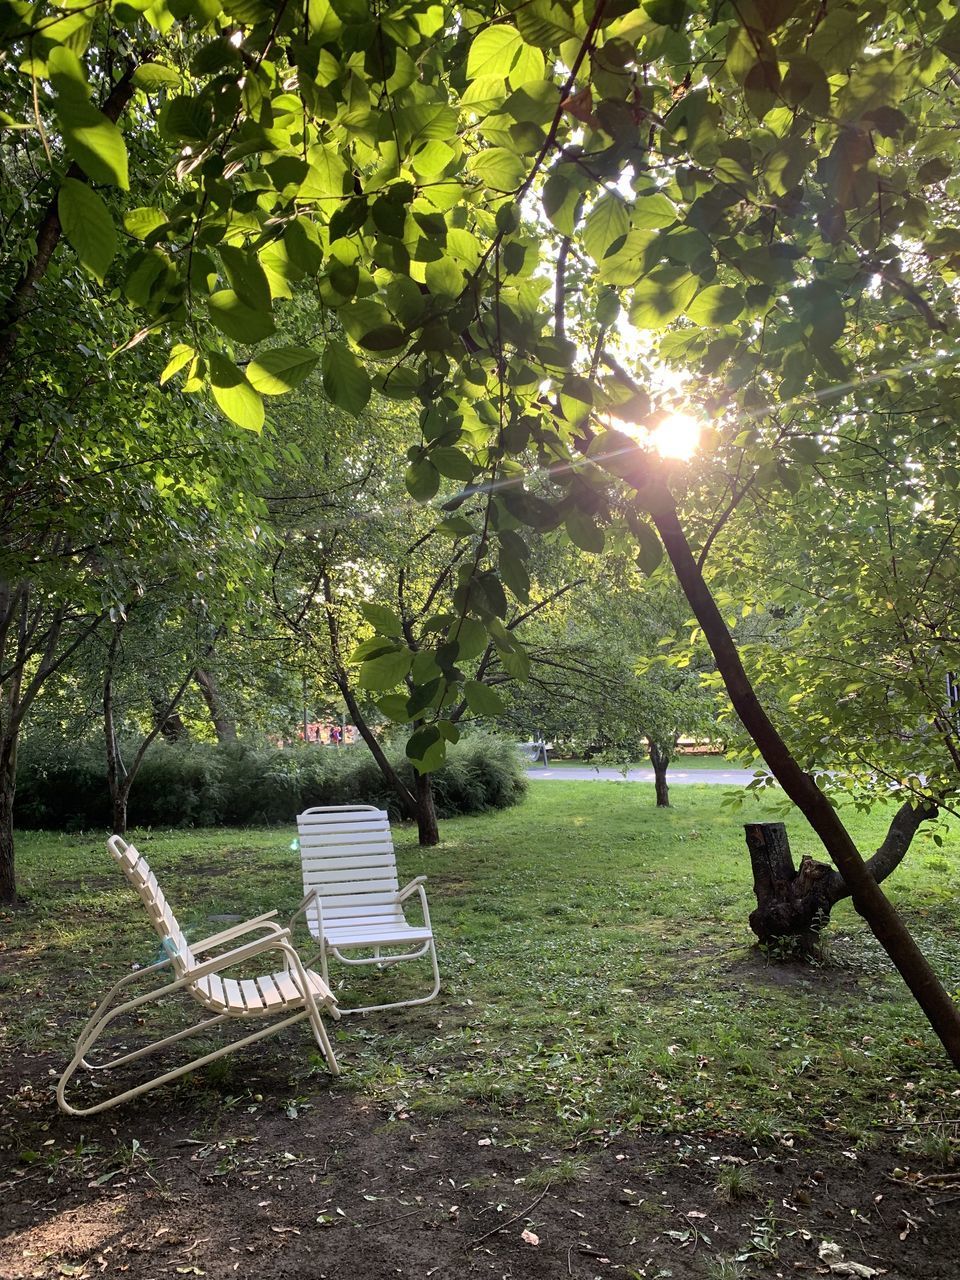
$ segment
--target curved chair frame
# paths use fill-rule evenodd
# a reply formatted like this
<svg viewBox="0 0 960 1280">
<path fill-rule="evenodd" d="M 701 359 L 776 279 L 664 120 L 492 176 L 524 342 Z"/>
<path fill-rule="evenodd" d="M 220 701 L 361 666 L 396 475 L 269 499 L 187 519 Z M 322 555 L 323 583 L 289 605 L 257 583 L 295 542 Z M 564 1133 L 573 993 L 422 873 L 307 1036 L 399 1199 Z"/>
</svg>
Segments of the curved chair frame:
<svg viewBox="0 0 960 1280">
<path fill-rule="evenodd" d="M 58 1082 L 57 1098 L 62 1111 L 76 1116 L 92 1115 L 132 1099 L 248 1045 L 275 1034 L 306 1019 L 333 1075 L 340 1073 L 320 1009 L 338 1019 L 336 1001 L 325 981 L 306 967 L 292 943 L 290 932 L 274 922 L 272 911 L 188 946 L 145 861 L 133 846 L 114 835 L 107 846 L 140 893 L 161 936 L 165 959 L 121 977 L 108 991 L 81 1031 L 73 1056 Z M 66 1101 L 66 1089 L 77 1070 L 105 1071 L 145 1057 L 189 1037 L 231 1021 L 279 1016 L 280 1020 L 88 1107 L 77 1107 Z M 98 1064 L 87 1059 L 97 1040 L 121 1017 L 182 991 L 215 1015 L 145 1046 Z M 257 957 L 272 953 L 282 958 L 281 972 L 255 980 L 221 980 L 217 976 Z M 135 983 L 162 973 L 173 980 L 116 1004 L 117 998 Z M 243 943 L 200 963 L 197 956 L 257 932 L 266 935 Z M 217 986 L 203 980 L 216 978 Z"/>
</svg>

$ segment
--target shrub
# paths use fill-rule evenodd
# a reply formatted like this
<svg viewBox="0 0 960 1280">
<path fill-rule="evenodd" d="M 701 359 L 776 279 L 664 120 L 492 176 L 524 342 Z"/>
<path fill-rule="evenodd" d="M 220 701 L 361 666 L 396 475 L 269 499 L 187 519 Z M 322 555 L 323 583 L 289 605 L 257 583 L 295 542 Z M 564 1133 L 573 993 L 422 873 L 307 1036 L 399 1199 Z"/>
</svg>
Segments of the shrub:
<svg viewBox="0 0 960 1280">
<path fill-rule="evenodd" d="M 368 803 L 388 810 L 393 821 L 401 817 L 398 800 L 363 743 L 337 750 L 315 745 L 284 749 L 246 745 L 172 744 L 157 742 L 151 747 L 130 791 L 129 818 L 131 826 L 191 826 L 291 824 L 299 811 L 317 805 Z M 69 830 L 106 828 L 110 821 L 110 809 L 103 752 L 98 743 L 31 743 L 28 739 L 19 755 L 16 820 L 21 827 Z M 518 802 L 527 790 L 523 763 L 512 743 L 477 731 L 449 749 L 447 766 L 433 776 L 437 811 L 440 818 L 507 807 Z M 407 785 L 413 789 L 414 770 L 398 745 L 387 753 Z M 133 747 L 120 752 L 125 759 L 133 755 Z"/>
</svg>

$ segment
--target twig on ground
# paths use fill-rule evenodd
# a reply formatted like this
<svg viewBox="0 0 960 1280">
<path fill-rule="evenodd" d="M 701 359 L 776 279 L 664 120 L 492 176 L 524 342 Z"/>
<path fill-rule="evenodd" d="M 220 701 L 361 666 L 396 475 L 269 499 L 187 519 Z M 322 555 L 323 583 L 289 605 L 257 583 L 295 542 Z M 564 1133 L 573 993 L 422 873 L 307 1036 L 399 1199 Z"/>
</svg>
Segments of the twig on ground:
<svg viewBox="0 0 960 1280">
<path fill-rule="evenodd" d="M 544 1189 L 527 1207 L 511 1218 L 493 1228 L 489 1231 L 464 1245 L 464 1249 L 475 1247 L 491 1236 L 501 1231 L 525 1217 L 540 1203 L 550 1189 L 552 1184 L 548 1183 Z"/>
</svg>

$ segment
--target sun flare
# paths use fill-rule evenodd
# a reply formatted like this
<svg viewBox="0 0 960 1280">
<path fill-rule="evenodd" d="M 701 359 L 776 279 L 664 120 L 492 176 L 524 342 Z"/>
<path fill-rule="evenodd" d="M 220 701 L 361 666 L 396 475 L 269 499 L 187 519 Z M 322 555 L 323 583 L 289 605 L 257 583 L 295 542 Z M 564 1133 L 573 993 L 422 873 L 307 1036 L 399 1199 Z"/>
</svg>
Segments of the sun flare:
<svg viewBox="0 0 960 1280">
<path fill-rule="evenodd" d="M 674 412 L 663 419 L 650 433 L 650 442 L 656 451 L 663 457 L 687 461 L 692 458 L 700 444 L 701 425 L 692 415 L 681 412 Z"/>
<path fill-rule="evenodd" d="M 702 429 L 701 423 L 692 415 L 677 410 L 668 414 L 651 427 L 611 419 L 610 424 L 642 445 L 657 452 L 662 458 L 688 461 L 693 457 L 700 444 Z"/>
</svg>

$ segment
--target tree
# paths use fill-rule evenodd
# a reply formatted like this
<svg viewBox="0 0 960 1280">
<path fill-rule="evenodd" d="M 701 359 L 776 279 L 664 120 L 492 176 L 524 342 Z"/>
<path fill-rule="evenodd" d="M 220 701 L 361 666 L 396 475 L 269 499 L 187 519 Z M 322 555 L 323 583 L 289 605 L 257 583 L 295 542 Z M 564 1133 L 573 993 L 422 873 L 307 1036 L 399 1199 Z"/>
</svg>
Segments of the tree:
<svg viewBox="0 0 960 1280">
<path fill-rule="evenodd" d="M 675 583 L 661 573 L 643 589 L 640 572 L 631 558 L 609 554 L 575 596 L 567 596 L 538 620 L 525 642 L 534 664 L 543 666 L 514 696 L 508 715 L 515 727 L 532 724 L 551 738 L 590 752 L 591 758 L 625 766 L 646 752 L 654 769 L 656 805 L 669 806 L 668 769 L 682 735 L 716 738 L 717 696 L 704 679 L 713 669 L 704 645 L 679 648 L 672 663 L 667 660 L 687 610 Z"/>
<path fill-rule="evenodd" d="M 156 385 L 161 363 L 142 348 L 112 369 L 103 350 L 118 333 L 115 320 L 80 291 L 76 307 L 51 316 L 44 332 L 51 346 L 36 358 L 34 378 L 3 383 L 8 412 L 2 443 L 3 486 L 0 514 L 3 547 L 0 562 L 0 901 L 15 901 L 13 832 L 17 749 L 23 728 L 48 683 L 81 659 L 89 640 L 101 637 L 144 594 L 163 592 L 176 578 L 189 597 L 202 601 L 205 595 L 237 596 L 240 582 L 250 582 L 249 557 L 255 545 L 259 502 L 255 495 L 261 446 L 255 438 L 213 417 L 201 403 L 170 396 Z M 94 355 L 83 339 L 99 344 Z M 136 424 L 129 435 L 119 424 Z"/>
<path fill-rule="evenodd" d="M 271 303 L 310 278 L 335 321 L 323 336 L 322 365 L 327 393 L 350 412 L 362 410 L 372 388 L 420 401 L 420 440 L 409 453 L 408 488 L 427 501 L 454 465 L 467 497 L 483 494 L 473 573 L 452 594 L 455 613 L 482 623 L 504 654 L 502 582 L 522 557 L 507 535 L 565 527 L 573 542 L 595 552 L 627 484 L 627 526 L 649 563 L 664 545 L 740 716 L 774 774 L 816 830 L 864 914 L 960 1067 L 960 1017 L 865 865 L 834 809 L 763 709 L 703 573 L 712 545 L 744 498 L 804 484 L 811 412 L 826 402 L 835 420 L 872 396 L 896 396 L 904 366 L 940 365 L 957 329 L 951 286 L 960 244 L 952 220 L 953 65 L 960 59 L 960 20 L 939 8 L 745 0 L 742 4 L 650 3 L 628 10 L 604 0 L 582 6 L 559 0 L 464 9 L 413 0 L 402 12 L 325 0 L 304 15 L 284 4 L 140 11 L 104 0 L 79 14 L 12 6 L 4 30 L 19 73 L 9 76 L 17 145 L 41 176 L 1 326 L 0 364 L 23 350 L 30 302 L 44 281 L 65 226 L 86 269 L 103 277 L 114 260 L 113 204 L 145 248 L 117 262 L 115 280 L 146 317 L 137 339 L 162 329 L 177 331 L 167 376 L 182 368 L 190 391 L 206 387 L 234 421 L 258 429 L 267 396 L 301 381 L 320 353 L 277 346 L 249 361 L 231 344 L 262 343 L 274 333 Z M 660 362 L 678 361 L 717 391 L 702 406 L 716 423 L 714 459 L 698 470 L 696 484 L 657 463 L 609 420 L 657 429 L 672 397 L 652 375 Z M 416 729 L 421 764 L 444 735 L 443 694 L 431 723 Z M 625 371 L 620 313 L 650 338 Z M 949 414 L 938 400 L 933 441 L 950 437 Z M 155 186 L 126 198 L 133 155 L 135 188 L 148 170 Z M 917 457 L 894 430 L 891 444 L 903 464 Z M 540 261 L 555 262 L 553 297 Z"/>
<path fill-rule="evenodd" d="M 269 500 L 281 546 L 273 560 L 273 595 L 279 617 L 299 647 L 298 663 L 316 674 L 315 692 L 322 698 L 339 697 L 408 818 L 417 822 L 421 845 L 437 844 L 439 837 L 430 773 L 443 759 L 443 743 L 457 740 L 465 716 L 498 717 L 506 708 L 499 689 L 510 682 L 558 665 L 556 655 L 537 649 L 523 652 L 515 636 L 580 583 L 566 556 L 541 550 L 517 571 L 513 583 L 522 601 L 505 615 L 497 646 L 479 621 L 445 611 L 443 604 L 456 582 L 472 574 L 474 522 L 483 516 L 481 504 L 458 504 L 458 512 L 439 523 L 408 492 L 391 464 L 389 447 L 409 424 L 385 412 L 364 414 L 356 425 L 334 410 L 316 421 L 310 378 L 280 409 L 278 426 L 299 423 L 297 456 L 275 471 Z M 407 752 L 416 769 L 410 787 L 389 759 L 381 739 L 383 729 L 410 723 L 414 729 Z M 442 708 L 444 730 L 428 722 Z"/>
<path fill-rule="evenodd" d="M 112 810 L 112 831 L 116 834 L 126 834 L 129 795 L 150 746 L 161 735 L 171 740 L 171 719 L 176 716 L 186 693 L 215 646 L 219 635 L 201 634 L 206 630 L 201 619 L 195 618 L 186 654 L 182 650 L 182 620 L 164 617 L 165 610 L 154 599 L 152 608 L 133 610 L 132 621 L 125 614 L 117 616 L 112 624 L 102 663 L 102 716 L 106 755 L 106 772 Z M 117 704 L 118 684 L 122 687 L 124 673 L 128 677 L 126 682 L 150 708 L 148 725 L 126 760 L 121 749 Z M 185 737 L 185 727 L 180 721 L 173 729 L 172 741 Z M 172 667 L 171 689 L 165 686 Z"/>
</svg>

